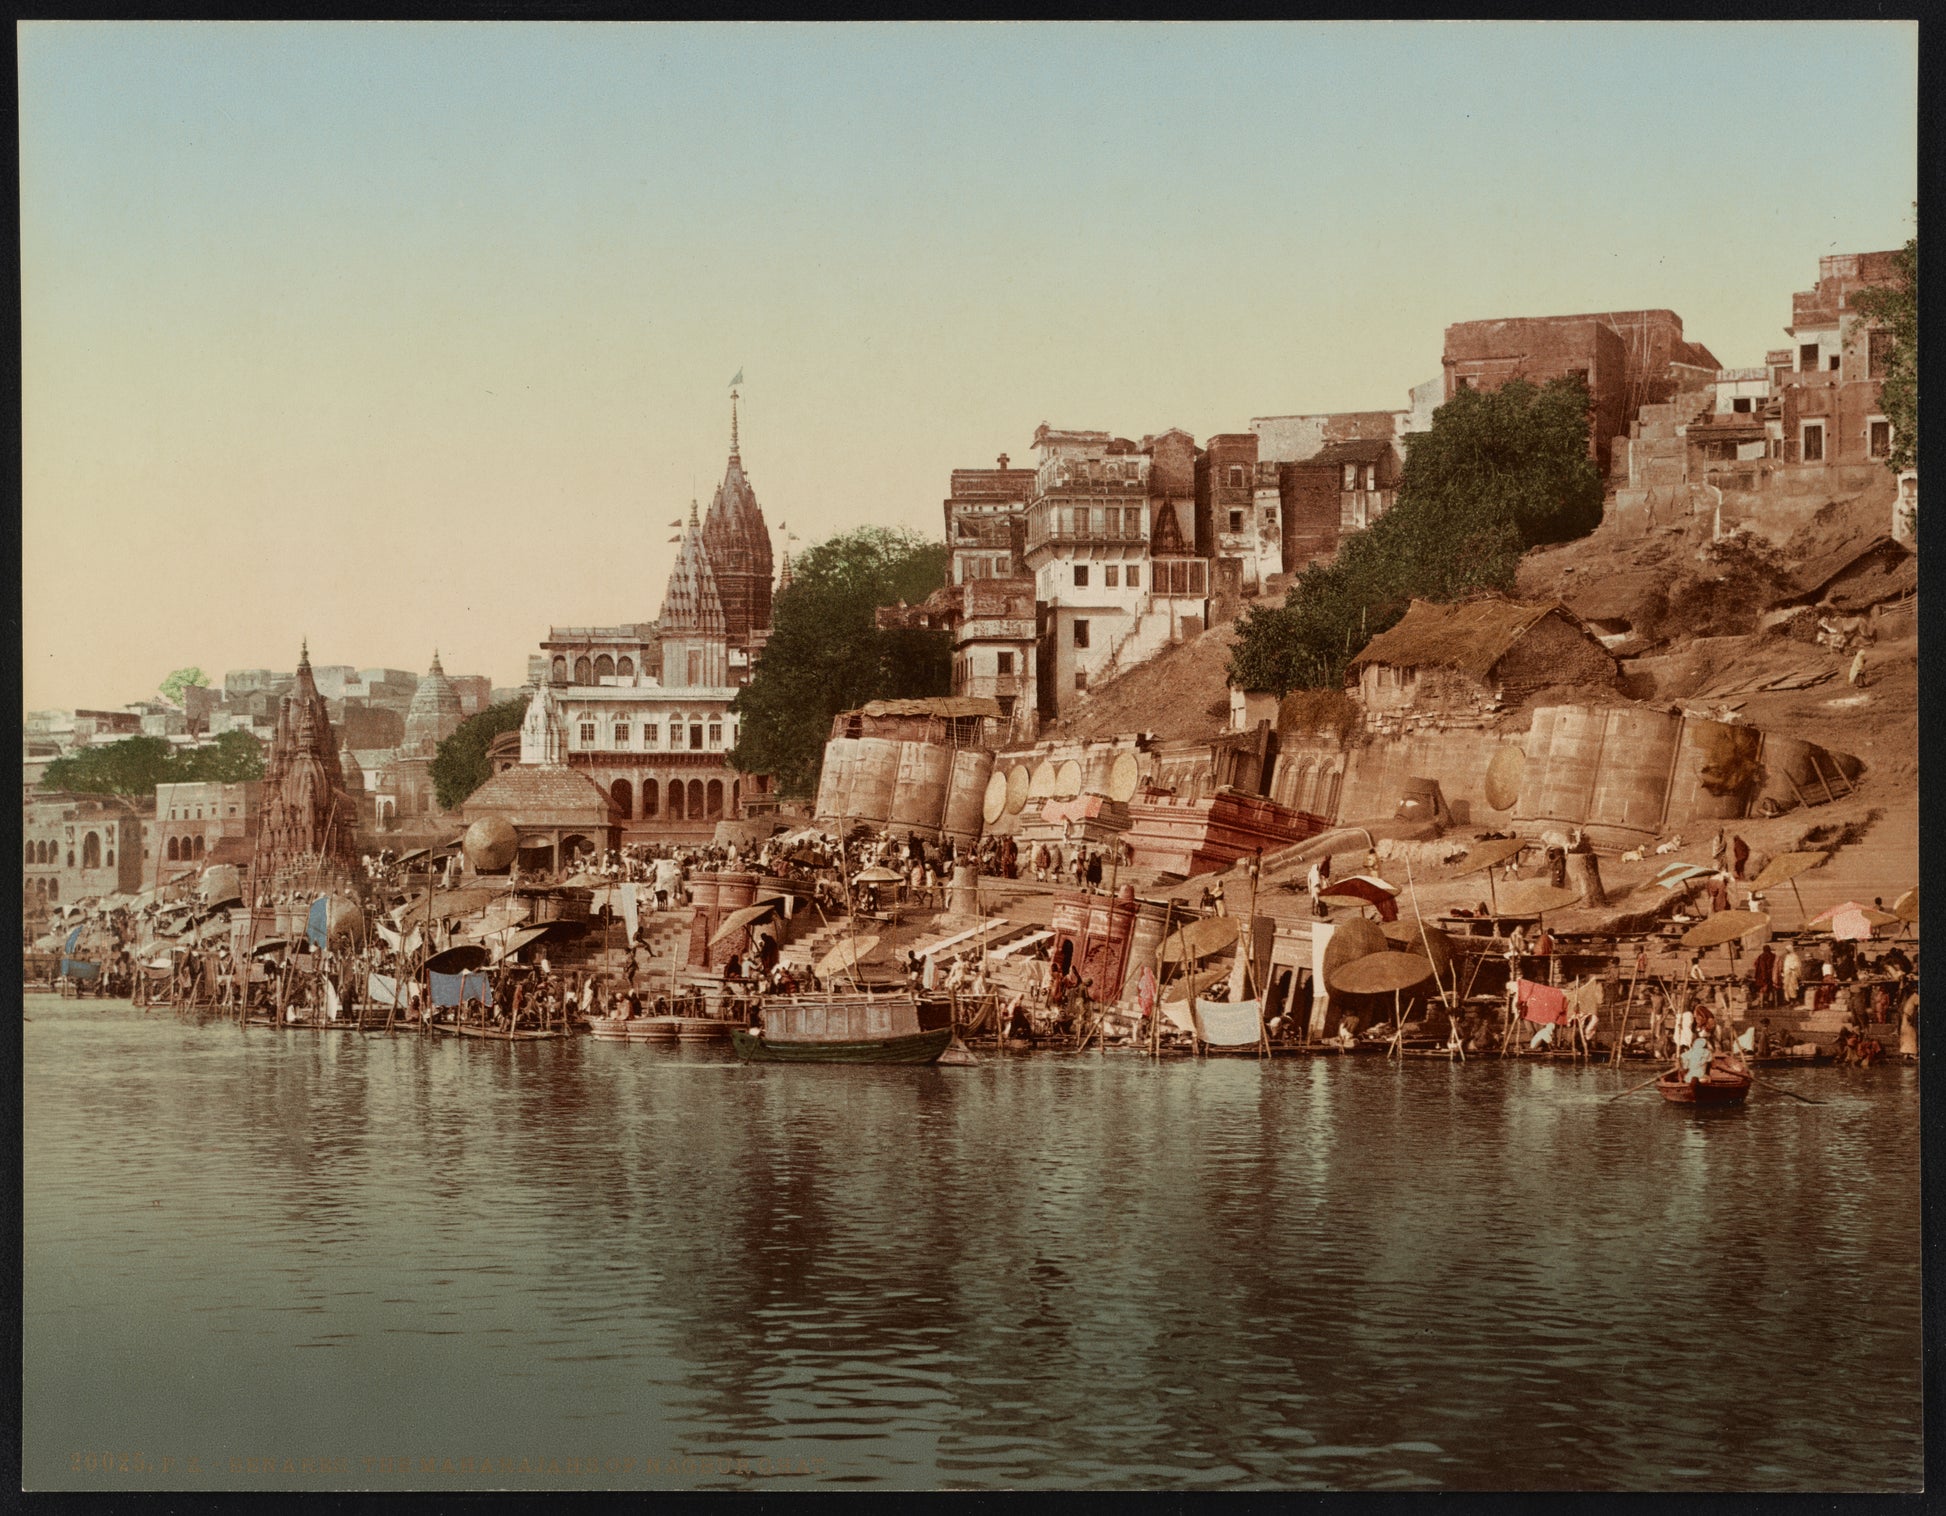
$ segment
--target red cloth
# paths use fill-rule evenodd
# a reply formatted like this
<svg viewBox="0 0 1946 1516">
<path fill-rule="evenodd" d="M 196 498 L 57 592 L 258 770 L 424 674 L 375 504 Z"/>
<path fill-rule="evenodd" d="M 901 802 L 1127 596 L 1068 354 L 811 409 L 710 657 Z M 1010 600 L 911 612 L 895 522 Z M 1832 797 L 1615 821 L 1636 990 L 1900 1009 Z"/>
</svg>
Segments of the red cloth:
<svg viewBox="0 0 1946 1516">
<path fill-rule="evenodd" d="M 1551 986 L 1522 978 L 1517 983 L 1517 1002 L 1525 1019 L 1536 1024 L 1550 1024 L 1566 1021 L 1566 997 L 1564 992 Z"/>
</svg>

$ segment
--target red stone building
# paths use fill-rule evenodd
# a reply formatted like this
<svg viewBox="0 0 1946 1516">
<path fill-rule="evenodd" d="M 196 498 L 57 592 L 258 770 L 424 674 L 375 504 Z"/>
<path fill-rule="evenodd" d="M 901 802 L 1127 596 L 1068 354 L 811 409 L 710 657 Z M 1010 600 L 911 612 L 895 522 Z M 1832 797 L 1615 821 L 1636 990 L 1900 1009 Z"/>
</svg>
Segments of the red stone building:
<svg viewBox="0 0 1946 1516">
<path fill-rule="evenodd" d="M 1498 319 L 1458 323 L 1446 328 L 1443 360 L 1445 400 L 1465 389 L 1492 390 L 1518 377 L 1538 385 L 1572 375 L 1586 382 L 1592 397 L 1591 456 L 1606 473 L 1613 441 L 1625 434 L 1640 406 L 1667 402 L 1676 392 L 1713 385 L 1720 364 L 1708 349 L 1684 338 L 1681 317 L 1665 309 L 1560 316 Z"/>
<path fill-rule="evenodd" d="M 1787 463 L 1846 464 L 1885 460 L 1892 447 L 1892 427 L 1880 408 L 1880 394 L 1892 336 L 1853 311 L 1850 300 L 1860 289 L 1893 284 L 1898 276 L 1896 250 L 1821 258 L 1816 286 L 1793 296 L 1791 366 L 1772 369 L 1780 389 L 1782 431 L 1780 455 Z"/>
</svg>

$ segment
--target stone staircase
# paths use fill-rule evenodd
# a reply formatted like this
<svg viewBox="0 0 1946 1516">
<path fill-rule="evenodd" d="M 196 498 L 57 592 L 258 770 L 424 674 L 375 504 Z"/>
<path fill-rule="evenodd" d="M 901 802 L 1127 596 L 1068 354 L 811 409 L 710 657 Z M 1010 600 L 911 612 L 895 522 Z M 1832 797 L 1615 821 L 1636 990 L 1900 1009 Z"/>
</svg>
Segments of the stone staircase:
<svg viewBox="0 0 1946 1516">
<path fill-rule="evenodd" d="M 1090 677 L 1090 693 L 1124 672 L 1145 662 L 1176 640 L 1176 621 L 1166 605 L 1160 608 L 1152 607 L 1136 618 L 1111 649 L 1108 657 Z"/>
</svg>

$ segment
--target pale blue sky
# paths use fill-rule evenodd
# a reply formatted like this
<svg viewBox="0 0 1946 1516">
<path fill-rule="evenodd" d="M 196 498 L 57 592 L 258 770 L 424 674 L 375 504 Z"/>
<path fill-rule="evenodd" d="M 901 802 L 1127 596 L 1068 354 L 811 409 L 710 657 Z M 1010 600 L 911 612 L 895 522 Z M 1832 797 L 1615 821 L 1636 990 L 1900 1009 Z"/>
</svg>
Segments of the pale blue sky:
<svg viewBox="0 0 1946 1516">
<path fill-rule="evenodd" d="M 949 469 L 1027 455 L 1037 423 L 1209 435 L 1266 413 L 1403 407 L 1409 386 L 1437 373 L 1444 325 L 1489 316 L 1667 305 L 1727 364 L 1759 363 L 1825 253 L 1897 246 L 1910 235 L 1916 186 L 1916 29 L 1909 24 L 627 26 L 34 24 L 20 30 L 27 704 L 104 704 L 138 697 L 176 664 L 289 666 L 304 632 L 320 661 L 422 667 L 436 642 L 449 667 L 515 682 L 547 625 L 653 616 L 673 554 L 666 525 L 721 476 L 729 376 L 746 369 L 745 458 L 769 518 L 807 541 L 870 520 L 937 530 Z M 153 573 L 169 592 L 74 597 L 72 563 L 85 558 Z"/>
</svg>

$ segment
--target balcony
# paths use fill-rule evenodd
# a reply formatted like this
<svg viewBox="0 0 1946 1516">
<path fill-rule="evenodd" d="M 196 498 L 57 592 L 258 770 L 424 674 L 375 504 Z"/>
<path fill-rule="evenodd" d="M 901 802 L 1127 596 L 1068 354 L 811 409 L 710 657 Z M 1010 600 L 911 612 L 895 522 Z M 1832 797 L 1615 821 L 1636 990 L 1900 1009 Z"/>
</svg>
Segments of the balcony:
<svg viewBox="0 0 1946 1516">
<path fill-rule="evenodd" d="M 1025 543 L 1028 552 L 1043 548 L 1106 547 L 1116 549 L 1142 546 L 1147 539 L 1145 506 L 1074 505 L 1051 503 L 1037 505 L 1029 512 Z"/>
</svg>

